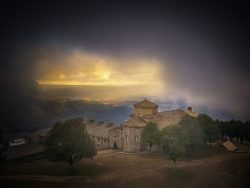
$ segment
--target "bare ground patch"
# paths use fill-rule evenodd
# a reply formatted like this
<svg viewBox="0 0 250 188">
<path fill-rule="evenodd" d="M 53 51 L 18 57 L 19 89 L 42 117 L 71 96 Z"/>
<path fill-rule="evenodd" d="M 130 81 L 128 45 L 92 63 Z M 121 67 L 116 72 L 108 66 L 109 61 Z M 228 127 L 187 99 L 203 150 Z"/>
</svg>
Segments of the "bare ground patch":
<svg viewBox="0 0 250 188">
<path fill-rule="evenodd" d="M 84 169 L 84 165 L 100 170 L 99 172 L 82 176 L 47 176 L 48 170 L 55 170 L 58 168 L 58 164 L 51 163 L 45 160 L 41 160 L 28 163 L 9 164 L 4 175 L 0 179 L 0 185 L 15 187 L 25 186 L 26 187 L 102 187 L 117 188 L 138 187 L 147 188 L 151 187 L 155 188 L 168 187 L 227 187 L 249 187 L 250 183 L 250 177 L 248 176 L 250 168 L 250 156 L 249 152 L 245 154 L 232 153 L 228 152 L 219 152 L 206 158 L 188 159 L 182 159 L 177 162 L 177 172 L 173 175 L 172 168 L 172 163 L 165 155 L 159 154 L 125 154 L 109 151 L 103 151 L 96 156 L 94 160 L 84 160 L 81 162 Z M 245 150 L 250 151 L 249 147 L 243 146 Z"/>
</svg>

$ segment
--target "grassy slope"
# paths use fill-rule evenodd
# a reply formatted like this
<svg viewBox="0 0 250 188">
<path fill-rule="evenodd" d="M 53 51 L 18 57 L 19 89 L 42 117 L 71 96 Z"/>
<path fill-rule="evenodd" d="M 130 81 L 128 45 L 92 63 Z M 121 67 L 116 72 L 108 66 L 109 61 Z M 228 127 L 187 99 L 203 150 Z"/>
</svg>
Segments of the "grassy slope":
<svg viewBox="0 0 250 188">
<path fill-rule="evenodd" d="M 84 160 L 76 165 L 74 173 L 70 174 L 69 168 L 64 165 L 51 163 L 44 160 L 36 161 L 30 163 L 10 164 L 7 168 L 4 175 L 1 179 L 0 183 L 6 186 L 17 187 L 23 186 L 28 187 L 107 187 L 111 188 L 140 187 L 144 188 L 153 187 L 153 188 L 178 187 L 248 187 L 245 185 L 250 185 L 250 180 L 247 176 L 250 164 L 250 154 L 236 154 L 209 147 L 193 151 L 192 157 L 186 158 L 181 158 L 177 163 L 177 172 L 173 175 L 172 163 L 164 154 L 122 154 L 110 152 L 99 154 L 93 161 L 89 160 Z M 26 174 L 25 178 L 20 174 Z M 19 173 L 19 177 L 14 175 Z M 248 151 L 250 151 L 248 146 Z"/>
</svg>

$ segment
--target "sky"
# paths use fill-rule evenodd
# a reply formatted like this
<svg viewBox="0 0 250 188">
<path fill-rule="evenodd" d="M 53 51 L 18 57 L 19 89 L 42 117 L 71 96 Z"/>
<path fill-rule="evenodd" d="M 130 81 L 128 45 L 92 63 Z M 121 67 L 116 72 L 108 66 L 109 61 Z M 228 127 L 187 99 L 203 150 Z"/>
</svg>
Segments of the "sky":
<svg viewBox="0 0 250 188">
<path fill-rule="evenodd" d="M 0 68 L 2 113 L 12 114 L 10 118 L 15 118 L 19 111 L 34 105 L 33 99 L 40 95 L 39 87 L 43 85 L 66 86 L 72 85 L 104 87 L 128 87 L 139 88 L 123 92 L 123 99 L 135 93 L 139 96 L 146 92 L 149 98 L 173 101 L 181 101 L 200 112 L 207 112 L 222 117 L 249 120 L 250 102 L 250 96 L 249 75 L 250 71 L 249 60 L 249 6 L 240 2 L 200 3 L 189 2 L 185 3 L 157 1 L 58 1 L 18 2 L 10 1 L 1 4 L 1 61 Z"/>
</svg>

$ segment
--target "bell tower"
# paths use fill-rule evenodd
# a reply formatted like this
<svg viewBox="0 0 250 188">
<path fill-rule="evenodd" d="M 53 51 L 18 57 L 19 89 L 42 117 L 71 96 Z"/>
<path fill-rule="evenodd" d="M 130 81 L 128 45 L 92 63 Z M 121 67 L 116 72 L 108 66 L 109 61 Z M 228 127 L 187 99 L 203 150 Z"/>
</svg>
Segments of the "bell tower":
<svg viewBox="0 0 250 188">
<path fill-rule="evenodd" d="M 158 105 L 157 105 L 154 103 L 146 99 L 144 99 L 144 100 L 133 105 L 134 107 L 134 115 L 137 116 L 142 117 L 146 115 L 156 115 L 158 112 Z"/>
</svg>

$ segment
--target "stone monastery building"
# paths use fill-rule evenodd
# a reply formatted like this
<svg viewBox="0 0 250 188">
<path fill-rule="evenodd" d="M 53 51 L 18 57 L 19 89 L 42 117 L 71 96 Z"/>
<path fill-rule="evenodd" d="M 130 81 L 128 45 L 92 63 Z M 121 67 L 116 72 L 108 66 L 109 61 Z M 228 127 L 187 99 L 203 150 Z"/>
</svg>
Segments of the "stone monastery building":
<svg viewBox="0 0 250 188">
<path fill-rule="evenodd" d="M 186 111 L 179 109 L 168 111 L 158 112 L 158 105 L 157 105 L 146 99 L 133 105 L 134 109 L 133 113 L 129 117 L 129 118 L 118 127 L 116 127 L 111 123 L 106 124 L 102 121 L 97 122 L 94 120 L 84 120 L 86 125 L 88 134 L 92 137 L 96 145 L 97 149 L 111 148 L 115 146 L 119 149 L 125 152 L 139 152 L 145 150 L 145 147 L 141 140 L 141 134 L 143 129 L 148 122 L 152 122 L 156 123 L 160 130 L 167 126 L 179 123 L 183 117 L 187 114 L 193 116 L 197 116 L 198 114 L 192 111 L 190 106 Z"/>
</svg>

